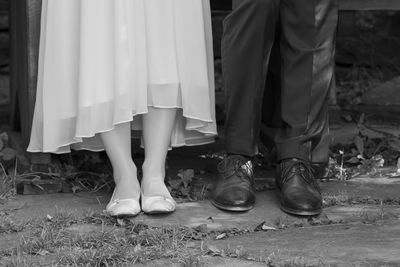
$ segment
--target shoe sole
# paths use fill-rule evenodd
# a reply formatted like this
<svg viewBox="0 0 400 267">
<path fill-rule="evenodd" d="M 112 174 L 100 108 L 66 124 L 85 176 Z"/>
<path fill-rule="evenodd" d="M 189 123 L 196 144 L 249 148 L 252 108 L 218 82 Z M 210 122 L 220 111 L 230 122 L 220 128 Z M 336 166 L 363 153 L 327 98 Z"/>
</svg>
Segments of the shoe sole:
<svg viewBox="0 0 400 267">
<path fill-rule="evenodd" d="M 319 215 L 322 211 L 322 209 L 308 211 L 298 210 L 294 210 L 285 208 L 282 206 L 279 208 L 286 213 L 299 216 L 314 216 Z"/>
<path fill-rule="evenodd" d="M 211 202 L 212 204 L 219 209 L 226 211 L 241 212 L 243 212 L 248 211 L 254 208 L 254 205 L 244 206 L 230 206 L 222 205 L 216 202 L 212 201 Z"/>
<path fill-rule="evenodd" d="M 112 214 L 108 212 L 107 212 L 109 216 L 119 218 L 130 218 L 138 216 L 139 213 L 135 214 L 128 214 L 130 213 L 124 214 Z"/>
<path fill-rule="evenodd" d="M 171 211 L 158 211 L 157 210 L 148 212 L 143 211 L 144 214 L 151 215 L 159 215 L 166 214 L 170 214 L 175 212 L 175 210 Z"/>
</svg>

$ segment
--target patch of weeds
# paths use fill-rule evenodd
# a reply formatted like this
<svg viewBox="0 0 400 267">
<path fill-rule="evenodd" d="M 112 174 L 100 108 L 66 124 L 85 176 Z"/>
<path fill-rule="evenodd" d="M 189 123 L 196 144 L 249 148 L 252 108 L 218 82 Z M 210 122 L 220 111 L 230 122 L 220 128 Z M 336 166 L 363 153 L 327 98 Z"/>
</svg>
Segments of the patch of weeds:
<svg viewBox="0 0 400 267">
<path fill-rule="evenodd" d="M 288 260 L 276 260 L 278 261 L 277 264 L 278 266 L 287 267 L 329 267 L 332 265 L 323 262 L 322 260 L 311 260 L 313 261 L 308 260 L 303 257 L 296 257 L 296 258 Z M 275 266 L 277 265 L 273 264 L 269 266 Z"/>
<path fill-rule="evenodd" d="M 37 266 L 37 263 L 33 262 L 32 261 L 32 260 L 25 256 L 21 250 L 22 249 L 17 249 L 14 253 L 3 262 L 2 262 L 5 266 L 10 267 L 33 267 Z"/>
<path fill-rule="evenodd" d="M 4 169 L 8 169 L 9 168 L 13 165 L 15 160 L 17 156 L 17 154 L 16 150 L 15 150 L 9 146 L 8 141 L 9 143 L 9 138 L 7 133 L 0 130 L 0 162 L 3 167 L 4 165 Z"/>
<path fill-rule="evenodd" d="M 0 234 L 16 233 L 21 232 L 25 229 L 28 223 L 16 222 L 12 220 L 9 216 L 2 216 L 0 211 Z"/>
<path fill-rule="evenodd" d="M 30 170 L 16 175 L 16 181 L 20 189 L 18 193 L 23 193 L 23 185 L 28 184 L 38 189 L 44 193 L 48 190 L 61 192 L 76 193 L 82 191 L 96 192 L 102 190 L 106 190 L 110 191 L 113 187 L 112 169 L 107 158 L 104 153 L 97 153 L 85 151 L 75 151 L 65 155 L 52 155 L 52 159 L 50 164 L 42 165 L 30 165 Z M 60 184 L 58 189 L 51 187 L 52 184 Z M 48 183 L 51 189 L 47 189 Z"/>
<path fill-rule="evenodd" d="M 186 266 L 196 266 L 197 257 L 202 255 L 200 244 L 194 245 L 193 241 L 198 241 L 208 238 L 208 234 L 191 228 L 180 226 L 150 227 L 143 224 L 136 224 L 129 220 L 114 219 L 101 214 L 89 214 L 83 218 L 77 218 L 70 214 L 60 212 L 53 216 L 49 216 L 27 231 L 21 239 L 18 246 L 9 250 L 1 252 L 2 256 L 17 260 L 16 255 L 39 257 L 55 257 L 57 261 L 54 266 L 112 266 L 131 265 L 135 263 L 165 258 L 186 262 Z M 99 231 L 95 230 L 88 232 L 79 232 L 79 226 L 85 223 L 89 223 L 102 226 Z M 73 230 L 72 225 L 78 225 L 78 231 Z M 18 257 L 21 261 L 24 257 Z M 110 225 L 114 227 L 103 227 Z"/>
<path fill-rule="evenodd" d="M 200 240 L 211 239 L 217 240 L 226 239 L 237 236 L 241 236 L 255 231 L 256 230 L 244 228 L 246 229 L 233 228 L 221 231 L 212 231 L 206 232 L 202 231 L 198 232 L 197 228 L 193 229 L 196 230 L 196 235 L 200 235 L 200 238 L 196 240 Z"/>
<path fill-rule="evenodd" d="M 365 124 L 365 117 L 363 113 L 360 117 L 357 124 L 358 129 L 358 133 L 354 136 L 353 143 L 346 146 L 337 146 L 332 149 L 332 156 L 329 167 L 331 175 L 339 180 L 347 180 L 362 175 L 367 175 L 370 177 L 382 177 L 393 176 L 393 174 L 388 171 L 383 169 L 384 165 L 394 166 L 400 162 L 400 142 L 398 137 L 389 133 L 377 130 Z M 382 135 L 382 138 L 369 138 L 367 131 L 374 131 Z"/>
<path fill-rule="evenodd" d="M 60 168 L 67 183 L 70 184 L 73 192 L 80 191 L 89 191 L 96 192 L 103 189 L 111 191 L 114 185 L 112 174 L 112 168 L 108 158 L 105 152 L 101 152 L 75 151 L 74 153 L 63 155 L 58 160 Z"/>
<path fill-rule="evenodd" d="M 229 244 L 225 249 L 220 249 L 213 245 L 207 245 L 206 248 L 207 254 L 213 256 L 218 256 L 234 258 L 241 259 L 249 261 L 260 261 L 256 259 L 257 258 L 252 257 L 250 251 L 247 250 L 242 246 L 231 247 Z"/>
<path fill-rule="evenodd" d="M 364 211 L 360 213 L 361 222 L 364 224 L 374 224 L 378 221 L 383 219 L 383 214 L 379 214 L 368 211 Z"/>
<path fill-rule="evenodd" d="M 388 205 L 386 206 L 392 205 L 399 206 L 400 204 L 400 198 L 388 198 L 384 199 L 380 199 L 380 200 L 383 205 Z"/>
<path fill-rule="evenodd" d="M 16 179 L 15 174 L 11 176 L 8 172 L 4 167 L 2 163 L 0 163 L 0 204 L 4 203 L 8 199 L 12 196 L 16 194 Z"/>
<path fill-rule="evenodd" d="M 105 225 L 109 225 L 113 226 L 116 225 L 120 225 L 117 219 L 110 216 L 107 213 L 103 212 L 100 213 L 89 211 L 79 220 L 79 223 L 88 224 Z"/>
<path fill-rule="evenodd" d="M 306 266 L 308 267 L 313 266 L 318 267 L 327 266 L 331 266 L 326 264 L 321 260 L 313 260 L 312 262 L 301 257 L 297 257 L 293 259 L 287 260 L 282 257 L 278 251 L 270 252 L 265 250 L 262 254 L 257 253 L 256 255 L 252 255 L 250 251 L 242 246 L 231 247 L 229 245 L 225 248 L 218 248 L 213 245 L 207 246 L 208 255 L 213 256 L 217 256 L 241 259 L 246 261 L 263 263 L 267 266 L 271 267 L 282 266 L 293 267 Z"/>
<path fill-rule="evenodd" d="M 68 242 L 65 242 L 58 247 L 56 253 L 60 266 L 120 266 L 123 264 L 127 264 L 131 265 L 138 261 L 141 257 L 139 251 L 132 247 L 124 236 L 120 232 L 113 231 L 102 231 L 83 234 L 75 234 L 69 233 Z"/>
<path fill-rule="evenodd" d="M 326 214 L 322 214 L 317 217 L 311 217 L 307 219 L 308 223 L 312 226 L 331 225 L 329 224 L 338 223 L 340 222 L 334 222 L 328 218 Z"/>
<path fill-rule="evenodd" d="M 371 205 L 394 206 L 400 205 L 400 198 L 372 198 L 368 196 L 359 196 L 357 197 L 348 195 L 346 192 L 339 192 L 339 194 L 331 195 L 323 194 L 323 206 L 324 208 L 328 207 L 337 206 L 345 206 L 361 204 Z"/>
<path fill-rule="evenodd" d="M 283 229 L 287 229 L 290 225 L 289 217 L 287 216 L 280 216 L 275 220 L 274 224 L 276 227 L 276 228 L 281 230 Z"/>
<path fill-rule="evenodd" d="M 178 262 L 184 267 L 197 267 L 204 266 L 203 261 L 202 263 L 201 255 L 200 255 L 197 253 L 192 253 L 188 252 L 190 253 L 185 253 L 181 255 L 178 256 Z"/>
<path fill-rule="evenodd" d="M 50 224 L 45 223 L 39 228 L 35 229 L 30 233 L 22 237 L 18 248 L 26 254 L 31 255 L 41 255 L 44 253 L 54 253 L 56 248 L 68 240 L 66 233 L 62 230 L 55 228 Z"/>
<path fill-rule="evenodd" d="M 211 185 L 206 183 L 197 177 L 196 177 L 195 173 L 193 169 L 187 169 L 185 170 L 180 170 L 175 178 L 169 178 L 166 182 L 168 188 L 174 198 L 178 199 L 182 199 L 192 201 L 204 200 L 207 196 L 211 188 Z"/>
<path fill-rule="evenodd" d="M 130 255 L 129 251 L 127 247 L 112 247 L 105 249 L 104 248 L 98 249 L 90 249 L 84 250 L 78 249 L 69 251 L 69 254 L 64 251 L 58 255 L 58 265 L 61 266 L 121 266 L 125 265 L 130 266 L 134 265 L 137 261 L 138 256 Z"/>
<path fill-rule="evenodd" d="M 255 259 L 250 256 L 250 252 L 247 250 L 242 246 L 238 246 L 234 248 L 232 248 L 228 246 L 228 248 L 223 251 L 223 256 L 226 256 L 234 258 L 249 260 L 253 260 Z"/>
<path fill-rule="evenodd" d="M 339 206 L 339 205 L 343 206 L 347 205 L 354 199 L 345 192 L 340 192 L 337 194 L 333 195 L 323 194 L 323 206 L 324 208 L 334 206 Z"/>
<path fill-rule="evenodd" d="M 0 211 L 0 234 L 15 233 L 21 232 L 25 230 L 30 228 L 34 224 L 33 220 L 28 220 L 23 222 L 21 221 L 16 221 L 12 220 L 11 215 L 17 210 L 18 210 L 26 205 L 25 204 L 20 207 Z"/>
</svg>

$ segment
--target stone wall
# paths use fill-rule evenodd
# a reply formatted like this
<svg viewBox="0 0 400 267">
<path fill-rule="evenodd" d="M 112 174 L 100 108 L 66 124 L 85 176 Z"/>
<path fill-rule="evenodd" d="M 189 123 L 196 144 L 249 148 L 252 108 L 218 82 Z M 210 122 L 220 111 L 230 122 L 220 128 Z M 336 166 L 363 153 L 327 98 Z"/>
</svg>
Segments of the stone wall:
<svg viewBox="0 0 400 267">
<path fill-rule="evenodd" d="M 9 64 L 9 33 L 8 29 L 9 25 L 8 8 L 8 0 L 0 0 L 0 68 L 2 68 L 7 65 Z"/>
<path fill-rule="evenodd" d="M 8 4 L 8 0 L 0 0 L 0 125 L 7 124 L 9 120 L 10 100 L 9 70 L 10 59 L 9 46 L 9 27 Z M 20 1 L 18 0 L 12 0 L 15 1 Z"/>
</svg>

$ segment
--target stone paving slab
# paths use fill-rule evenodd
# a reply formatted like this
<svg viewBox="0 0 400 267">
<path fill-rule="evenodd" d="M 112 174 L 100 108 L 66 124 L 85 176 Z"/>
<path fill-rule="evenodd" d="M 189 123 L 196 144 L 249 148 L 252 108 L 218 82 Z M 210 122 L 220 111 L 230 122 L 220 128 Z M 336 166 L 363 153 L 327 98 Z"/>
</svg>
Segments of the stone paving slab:
<svg viewBox="0 0 400 267">
<path fill-rule="evenodd" d="M 239 248 L 247 252 L 249 257 L 254 258 L 260 258 L 284 265 L 289 263 L 293 264 L 297 262 L 298 265 L 286 265 L 290 266 L 372 266 L 400 266 L 400 227 L 399 220 L 390 223 L 378 224 L 330 225 L 326 226 L 314 227 L 295 228 L 282 231 L 275 231 L 251 233 L 245 236 L 235 237 L 224 240 L 211 241 L 212 245 L 221 250 L 228 248 L 232 249 Z"/>
<path fill-rule="evenodd" d="M 201 257 L 201 264 L 198 266 L 207 267 L 222 267 L 226 266 L 233 267 L 265 267 L 267 264 L 263 263 L 232 258 L 214 257 L 210 256 Z M 161 266 L 180 267 L 185 266 L 181 263 L 177 263 L 166 260 L 159 260 L 146 264 L 135 264 L 136 267 L 157 267 Z M 192 265 L 195 266 L 197 265 Z"/>
<path fill-rule="evenodd" d="M 374 199 L 400 199 L 400 178 L 380 178 L 358 177 L 359 178 L 354 178 L 348 181 L 326 182 L 321 184 L 321 188 L 324 195 L 345 195 L 356 198 L 363 199 L 369 198 Z"/>
<path fill-rule="evenodd" d="M 220 230 L 236 228 L 244 229 L 248 228 L 252 229 L 264 221 L 270 224 L 275 224 L 279 221 L 285 220 L 290 223 L 300 219 L 285 214 L 279 208 L 278 196 L 276 190 L 268 190 L 257 193 L 257 202 L 254 209 L 248 212 L 240 213 L 234 213 L 221 211 L 212 206 L 209 201 L 187 202 L 179 203 L 175 213 L 168 215 L 149 216 L 142 214 L 132 219 L 133 221 L 158 226 L 165 224 L 177 224 L 195 227 L 206 223 L 208 230 Z M 22 195 L 16 196 L 5 204 L 0 205 L 0 211 L 6 212 L 17 220 L 24 221 L 37 218 L 45 218 L 47 214 L 53 215 L 59 212 L 65 212 L 80 216 L 93 212 L 103 212 L 110 196 L 105 193 L 80 193 L 76 194 Z M 341 218 L 347 221 L 352 221 L 365 215 L 363 213 L 379 214 L 382 208 L 377 201 L 367 202 L 371 200 L 400 199 L 400 179 L 391 179 L 391 183 L 387 184 L 374 179 L 377 183 L 358 181 L 321 183 L 322 189 L 326 198 L 351 199 L 361 199 L 359 205 L 345 206 L 332 206 L 325 209 L 322 217 L 337 221 Z M 400 214 L 398 205 L 384 207 L 385 211 L 390 208 L 390 214 Z"/>
</svg>

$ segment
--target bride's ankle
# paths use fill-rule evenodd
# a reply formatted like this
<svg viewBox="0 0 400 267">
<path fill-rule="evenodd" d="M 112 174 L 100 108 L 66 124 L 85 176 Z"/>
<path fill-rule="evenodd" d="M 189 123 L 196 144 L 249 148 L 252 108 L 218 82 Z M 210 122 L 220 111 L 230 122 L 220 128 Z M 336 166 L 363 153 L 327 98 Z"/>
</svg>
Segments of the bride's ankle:
<svg viewBox="0 0 400 267">
<path fill-rule="evenodd" d="M 118 169 L 113 172 L 114 182 L 117 184 L 122 183 L 126 184 L 129 183 L 133 184 L 131 183 L 139 184 L 137 176 L 137 171 L 136 167 L 134 167 L 126 170 Z"/>
</svg>

